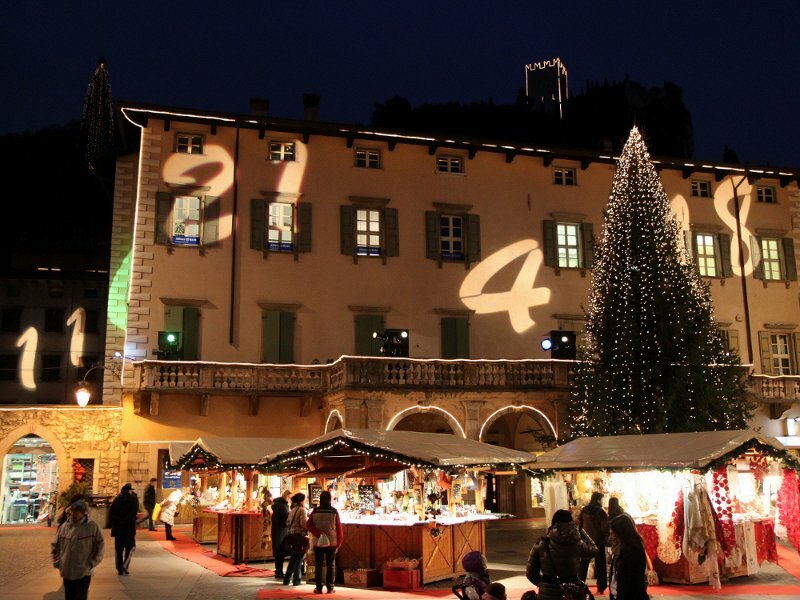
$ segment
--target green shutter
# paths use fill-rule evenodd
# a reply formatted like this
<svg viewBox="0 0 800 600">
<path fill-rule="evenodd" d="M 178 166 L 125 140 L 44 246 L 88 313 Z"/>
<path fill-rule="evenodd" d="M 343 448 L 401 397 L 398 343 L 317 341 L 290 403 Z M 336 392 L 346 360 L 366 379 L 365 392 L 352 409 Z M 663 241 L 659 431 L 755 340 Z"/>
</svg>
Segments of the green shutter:
<svg viewBox="0 0 800 600">
<path fill-rule="evenodd" d="M 759 331 L 758 333 L 761 362 L 762 374 L 768 375 L 772 374 L 772 358 L 770 338 L 770 333 L 766 331 Z"/>
<path fill-rule="evenodd" d="M 220 207 L 221 201 L 219 197 L 207 196 L 204 201 L 203 208 L 203 230 L 202 245 L 212 245 L 219 242 L 219 233 Z"/>
<path fill-rule="evenodd" d="M 558 266 L 557 259 L 556 236 L 556 222 L 552 220 L 543 220 L 544 262 L 545 266 L 556 267 Z"/>
<path fill-rule="evenodd" d="M 466 262 L 469 264 L 481 261 L 480 217 L 481 216 L 474 214 L 468 214 L 464 216 L 466 236 Z"/>
<path fill-rule="evenodd" d="M 183 307 L 182 350 L 182 359 L 188 361 L 194 361 L 199 360 L 199 309 L 194 307 Z"/>
<path fill-rule="evenodd" d="M 262 199 L 251 199 L 251 249 L 262 251 L 266 248 L 265 240 L 266 222 L 266 202 Z"/>
<path fill-rule="evenodd" d="M 164 331 L 174 331 L 181 332 L 183 329 L 183 307 L 168 305 L 165 310 L 165 326 Z"/>
<path fill-rule="evenodd" d="M 447 359 L 469 359 L 469 320 L 465 317 L 443 317 L 441 320 L 441 326 L 442 358 Z"/>
<path fill-rule="evenodd" d="M 312 203 L 302 202 L 297 204 L 297 250 L 300 252 L 311 252 L 312 246 Z"/>
<path fill-rule="evenodd" d="M 721 276 L 725 278 L 733 276 L 731 250 L 731 236 L 727 234 L 719 234 L 717 238 L 719 246 L 719 261 Z"/>
<path fill-rule="evenodd" d="M 764 270 L 761 252 L 761 238 L 753 236 L 751 236 L 751 258 L 753 269 L 753 277 L 756 279 L 764 279 Z"/>
<path fill-rule="evenodd" d="M 456 358 L 469 359 L 470 357 L 469 330 L 469 320 L 465 317 L 456 318 Z"/>
<path fill-rule="evenodd" d="M 280 311 L 274 310 L 264 310 L 262 317 L 262 361 L 268 363 L 275 364 L 280 363 L 280 338 L 281 324 Z"/>
<path fill-rule="evenodd" d="M 440 256 L 440 216 L 438 212 L 432 211 L 425 211 L 425 218 L 426 244 L 426 258 L 431 259 L 438 260 Z"/>
<path fill-rule="evenodd" d="M 354 256 L 356 251 L 355 238 L 355 207 L 348 205 L 340 205 L 340 230 L 341 254 Z"/>
<path fill-rule="evenodd" d="M 782 238 L 783 252 L 783 256 L 785 268 L 785 280 L 797 281 L 797 268 L 795 259 L 794 244 L 794 240 L 790 238 Z"/>
<path fill-rule="evenodd" d="M 581 240 L 583 255 L 583 267 L 591 269 L 593 267 L 594 259 L 594 250 L 595 242 L 593 232 L 593 227 L 592 223 L 584 223 L 586 222 L 580 224 L 581 230 Z"/>
<path fill-rule="evenodd" d="M 294 332 L 294 324 L 295 314 L 291 312 L 281 312 L 280 315 L 279 362 L 284 364 L 294 362 L 293 350 Z"/>
<path fill-rule="evenodd" d="M 164 192 L 157 192 L 156 197 L 156 218 L 155 241 L 158 244 L 168 244 L 170 241 L 170 226 L 169 219 L 172 208 L 173 199 L 171 194 Z"/>
<path fill-rule="evenodd" d="M 373 338 L 372 336 L 374 332 L 383 332 L 385 329 L 383 315 L 362 314 L 355 317 L 355 343 L 356 355 L 361 356 L 381 356 L 380 349 L 382 342 Z"/>
<path fill-rule="evenodd" d="M 384 208 L 383 213 L 384 222 L 383 224 L 385 233 L 384 240 L 385 247 L 384 255 L 388 257 L 394 257 L 399 256 L 399 234 L 398 211 L 396 208 Z"/>
</svg>

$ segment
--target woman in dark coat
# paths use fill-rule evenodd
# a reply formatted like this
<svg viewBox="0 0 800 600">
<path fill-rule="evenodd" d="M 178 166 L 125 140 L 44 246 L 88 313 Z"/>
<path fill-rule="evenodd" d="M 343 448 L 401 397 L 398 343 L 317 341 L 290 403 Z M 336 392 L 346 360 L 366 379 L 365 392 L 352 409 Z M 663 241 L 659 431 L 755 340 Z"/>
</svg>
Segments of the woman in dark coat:
<svg viewBox="0 0 800 600">
<path fill-rule="evenodd" d="M 632 519 L 623 514 L 613 519 L 610 523 L 611 531 L 618 545 L 612 562 L 611 579 L 611 597 L 617 600 L 648 600 L 646 572 L 646 558 L 643 540 L 639 534 Z"/>
<path fill-rule="evenodd" d="M 551 526 L 548 530 L 547 535 L 543 537 L 533 546 L 527 563 L 526 576 L 530 582 L 539 587 L 539 600 L 562 600 L 562 594 L 559 582 L 579 582 L 578 573 L 581 559 L 594 557 L 599 550 L 588 534 L 579 528 L 568 511 L 559 509 L 553 516 Z"/>
</svg>

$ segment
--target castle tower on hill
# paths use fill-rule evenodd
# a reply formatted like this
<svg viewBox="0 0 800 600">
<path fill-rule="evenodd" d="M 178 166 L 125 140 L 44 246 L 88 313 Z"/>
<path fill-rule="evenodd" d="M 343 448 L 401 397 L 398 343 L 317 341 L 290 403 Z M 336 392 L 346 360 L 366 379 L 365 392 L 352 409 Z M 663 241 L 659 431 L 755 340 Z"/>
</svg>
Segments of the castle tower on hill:
<svg viewBox="0 0 800 600">
<path fill-rule="evenodd" d="M 525 65 L 526 97 L 531 107 L 542 112 L 551 114 L 557 113 L 559 118 L 563 118 L 563 105 L 568 98 L 568 86 L 567 69 L 558 57 L 553 59 Z"/>
</svg>

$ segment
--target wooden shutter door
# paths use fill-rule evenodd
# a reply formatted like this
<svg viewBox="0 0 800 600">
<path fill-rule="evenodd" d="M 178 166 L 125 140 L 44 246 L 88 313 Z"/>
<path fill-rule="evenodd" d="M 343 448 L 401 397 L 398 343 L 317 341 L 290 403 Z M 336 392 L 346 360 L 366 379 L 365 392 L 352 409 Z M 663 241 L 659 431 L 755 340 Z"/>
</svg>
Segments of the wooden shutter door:
<svg viewBox="0 0 800 600">
<path fill-rule="evenodd" d="M 365 314 L 363 315 L 356 315 L 355 322 L 355 337 L 356 355 L 361 356 L 381 356 L 380 349 L 382 342 L 373 338 L 372 335 L 375 332 L 382 332 L 385 330 L 383 315 L 376 315 Z"/>
<path fill-rule="evenodd" d="M 785 269 L 784 274 L 786 280 L 797 281 L 797 268 L 795 259 L 794 244 L 794 240 L 790 238 L 782 238 L 783 254 Z"/>
<path fill-rule="evenodd" d="M 464 215 L 466 235 L 466 262 L 469 264 L 481 261 L 480 217 L 479 215 L 471 214 Z"/>
<path fill-rule="evenodd" d="M 294 362 L 293 350 L 294 332 L 294 326 L 295 314 L 291 312 L 281 312 L 279 317 L 280 321 L 279 348 L 279 362 L 286 364 Z"/>
<path fill-rule="evenodd" d="M 199 360 L 199 309 L 194 307 L 183 307 L 183 339 L 182 356 L 183 360 L 190 361 Z"/>
<path fill-rule="evenodd" d="M 469 320 L 464 317 L 456 318 L 456 358 L 468 359 L 470 357 Z"/>
<path fill-rule="evenodd" d="M 204 201 L 202 214 L 203 224 L 203 228 L 202 245 L 212 245 L 219 242 L 219 231 L 220 209 L 221 201 L 219 197 L 207 196 Z"/>
<path fill-rule="evenodd" d="M 750 256 L 753 269 L 753 277 L 756 279 L 764 279 L 764 268 L 761 253 L 761 239 L 751 235 Z"/>
<path fill-rule="evenodd" d="M 731 250 L 731 237 L 727 234 L 720 234 L 717 236 L 719 247 L 719 255 L 721 276 L 727 278 L 733 276 Z"/>
<path fill-rule="evenodd" d="M 594 261 L 594 248 L 595 242 L 593 232 L 593 227 L 592 223 L 580 223 L 581 233 L 581 238 L 583 258 L 583 268 L 592 268 Z"/>
<path fill-rule="evenodd" d="M 157 192 L 156 197 L 156 213 L 155 236 L 155 243 L 160 244 L 168 244 L 170 241 L 170 235 L 171 227 L 169 221 L 172 208 L 172 195 L 165 192 Z"/>
<path fill-rule="evenodd" d="M 383 212 L 384 218 L 385 238 L 384 236 L 385 245 L 384 252 L 385 256 L 390 257 L 399 256 L 399 234 L 398 211 L 396 208 L 385 208 Z"/>
<path fill-rule="evenodd" d="M 772 358 L 770 338 L 769 332 L 765 331 L 758 332 L 761 361 L 762 374 L 768 375 L 772 374 Z"/>
<path fill-rule="evenodd" d="M 280 311 L 272 310 L 265 310 L 262 315 L 262 362 L 274 364 L 280 362 L 280 330 L 281 324 Z"/>
<path fill-rule="evenodd" d="M 348 205 L 342 205 L 340 208 L 340 232 L 341 252 L 342 254 L 354 256 L 356 251 L 355 240 L 355 207 Z"/>
<path fill-rule="evenodd" d="M 425 218 L 426 244 L 426 258 L 431 259 L 438 260 L 440 256 L 440 228 L 439 213 L 432 211 L 425 211 Z"/>
<path fill-rule="evenodd" d="M 307 202 L 302 202 L 297 204 L 297 248 L 299 252 L 311 252 L 312 246 L 312 204 Z"/>
<path fill-rule="evenodd" d="M 452 359 L 457 358 L 456 323 L 456 319 L 452 317 L 443 317 L 441 320 L 441 354 L 443 359 Z"/>
<path fill-rule="evenodd" d="M 251 248 L 256 250 L 263 251 L 265 247 L 266 217 L 266 208 L 264 199 L 251 199 Z"/>
<path fill-rule="evenodd" d="M 556 222 L 552 220 L 543 220 L 543 237 L 544 265 L 552 267 L 557 267 L 556 234 Z"/>
</svg>

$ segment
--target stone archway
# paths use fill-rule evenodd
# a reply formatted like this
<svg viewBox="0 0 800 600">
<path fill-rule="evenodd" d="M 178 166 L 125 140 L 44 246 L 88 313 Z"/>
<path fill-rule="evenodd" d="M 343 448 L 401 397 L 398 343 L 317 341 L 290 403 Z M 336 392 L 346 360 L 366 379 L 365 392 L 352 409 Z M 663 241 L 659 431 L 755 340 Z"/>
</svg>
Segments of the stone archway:
<svg viewBox="0 0 800 600">
<path fill-rule="evenodd" d="M 434 406 L 414 406 L 398 412 L 392 418 L 386 428 L 388 430 L 406 430 L 430 432 L 435 432 L 446 427 L 454 434 L 466 438 L 464 429 L 455 417 L 445 410 Z M 404 422 L 401 429 L 397 426 Z"/>
<path fill-rule="evenodd" d="M 538 437 L 537 433 L 557 439 L 557 432 L 551 420 L 540 410 L 527 405 L 510 405 L 496 411 L 485 420 L 481 427 L 478 441 L 499 443 L 501 445 L 516 449 L 531 451 L 544 449 L 541 443 L 534 444 L 528 443 L 532 440 L 536 441 Z M 504 438 L 503 442 L 497 439 L 498 435 Z M 524 436 L 530 434 L 530 441 Z"/>
<path fill-rule="evenodd" d="M 334 409 L 329 412 L 325 425 L 324 432 L 325 433 L 344 427 L 344 420 L 341 414 L 338 409 Z"/>
</svg>

